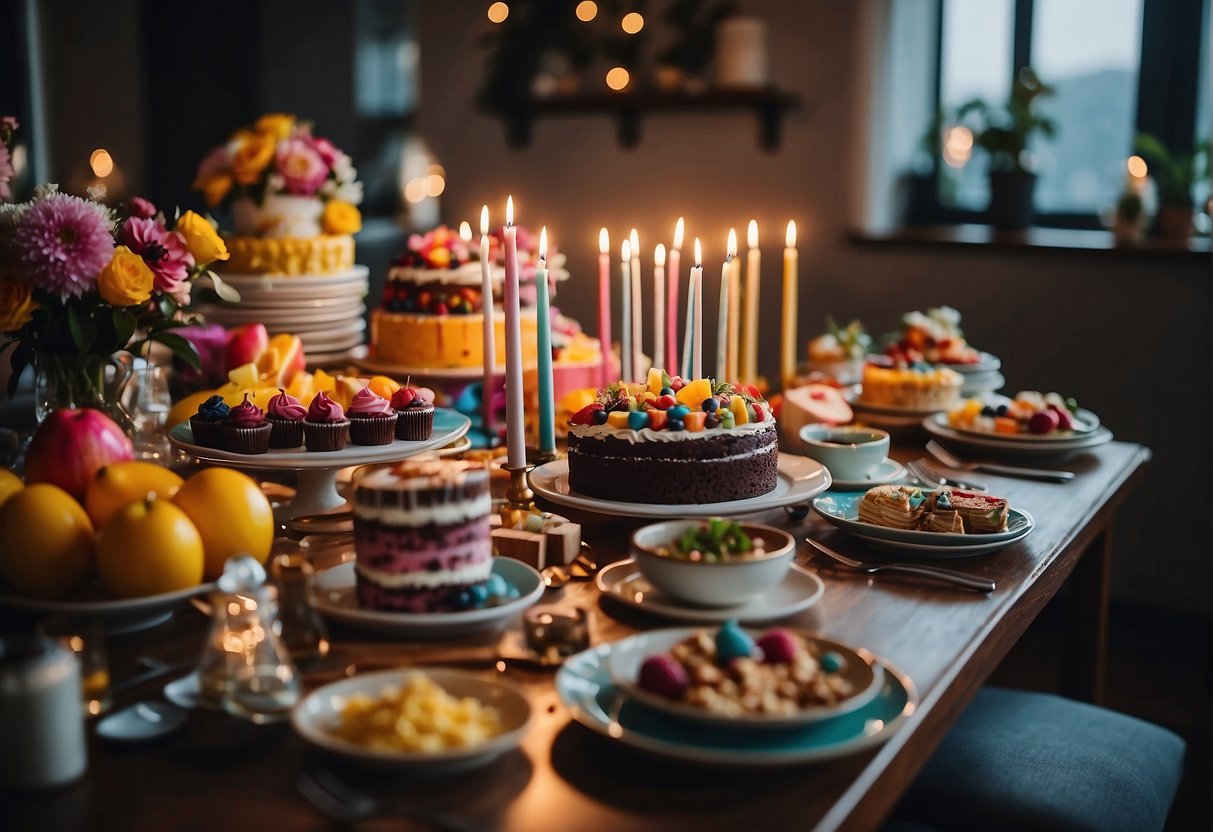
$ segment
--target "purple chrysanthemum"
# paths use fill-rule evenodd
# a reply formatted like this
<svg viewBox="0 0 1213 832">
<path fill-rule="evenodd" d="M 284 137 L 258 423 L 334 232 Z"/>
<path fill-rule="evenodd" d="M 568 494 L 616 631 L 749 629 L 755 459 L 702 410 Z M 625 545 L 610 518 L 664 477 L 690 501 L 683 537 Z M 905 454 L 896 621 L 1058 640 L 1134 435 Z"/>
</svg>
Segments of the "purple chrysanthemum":
<svg viewBox="0 0 1213 832">
<path fill-rule="evenodd" d="M 107 211 L 104 207 L 77 197 L 59 193 L 52 193 L 35 201 L 24 211 L 11 237 L 12 249 L 33 285 L 46 291 L 78 296 L 92 287 L 101 271 L 111 260 L 114 247 Z"/>
</svg>

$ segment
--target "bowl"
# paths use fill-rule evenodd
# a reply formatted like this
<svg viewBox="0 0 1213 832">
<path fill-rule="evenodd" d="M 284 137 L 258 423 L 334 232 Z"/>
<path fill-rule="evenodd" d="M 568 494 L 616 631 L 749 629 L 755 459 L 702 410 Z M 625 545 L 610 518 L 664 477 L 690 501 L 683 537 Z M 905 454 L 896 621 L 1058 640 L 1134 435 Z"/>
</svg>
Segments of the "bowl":
<svg viewBox="0 0 1213 832">
<path fill-rule="evenodd" d="M 882 430 L 854 427 L 837 427 L 816 424 L 803 426 L 799 433 L 804 454 L 824 464 L 835 479 L 846 481 L 861 480 L 879 466 L 887 457 L 890 442 L 889 433 Z"/>
<path fill-rule="evenodd" d="M 641 574 L 657 589 L 683 602 L 703 607 L 724 607 L 741 605 L 778 584 L 788 571 L 796 550 L 795 540 L 788 532 L 770 526 L 753 523 L 740 523 L 747 536 L 762 538 L 766 547 L 765 554 L 757 558 L 719 562 L 692 561 L 657 554 L 658 547 L 671 545 L 689 528 L 702 526 L 705 520 L 698 519 L 669 521 L 648 525 L 636 531 L 632 537 L 631 552 Z"/>
</svg>

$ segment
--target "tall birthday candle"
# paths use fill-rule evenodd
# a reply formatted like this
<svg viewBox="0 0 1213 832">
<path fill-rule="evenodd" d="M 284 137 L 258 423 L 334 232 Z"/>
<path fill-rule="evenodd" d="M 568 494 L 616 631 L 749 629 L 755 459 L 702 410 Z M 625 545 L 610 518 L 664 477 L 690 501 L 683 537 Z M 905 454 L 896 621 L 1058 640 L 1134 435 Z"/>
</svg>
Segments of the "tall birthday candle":
<svg viewBox="0 0 1213 832">
<path fill-rule="evenodd" d="M 608 230 L 604 227 L 600 229 L 599 240 L 599 322 L 598 330 L 602 360 L 600 386 L 604 388 L 612 381 L 610 375 L 612 347 L 611 326 L 610 266 Z"/>
<path fill-rule="evenodd" d="M 723 382 L 729 380 L 731 371 L 730 358 L 731 345 L 730 326 L 735 319 L 734 309 L 735 303 L 732 288 L 733 263 L 737 244 L 735 229 L 730 229 L 728 240 L 726 258 L 722 264 L 720 297 L 718 321 L 717 344 L 716 382 Z"/>
<path fill-rule="evenodd" d="M 757 380 L 758 336 L 758 312 L 760 292 L 760 256 L 758 226 L 756 220 L 750 219 L 747 231 L 747 240 L 748 246 L 744 293 L 739 375 L 741 380 L 752 383 Z"/>
<path fill-rule="evenodd" d="M 507 465 L 511 468 L 522 468 L 526 465 L 523 395 L 523 375 L 520 318 L 519 283 L 516 235 L 517 230 L 513 223 L 513 207 L 512 196 L 508 196 L 506 210 L 506 224 L 503 231 L 505 262 L 505 276 L 503 300 L 505 323 Z"/>
<path fill-rule="evenodd" d="M 796 375 L 796 357 L 798 289 L 798 253 L 796 247 L 796 226 L 794 221 L 789 221 L 786 234 L 786 245 L 784 253 L 781 348 L 781 380 L 785 391 Z"/>
<path fill-rule="evenodd" d="M 632 299 L 632 344 L 633 364 L 630 368 L 630 381 L 640 380 L 645 374 L 645 368 L 641 366 L 644 354 L 643 339 L 643 299 L 641 293 L 641 279 L 639 245 L 637 230 L 633 228 L 630 233 L 631 268 L 630 273 Z"/>
<path fill-rule="evenodd" d="M 674 372 L 679 365 L 678 338 L 677 322 L 679 306 L 680 255 L 684 237 L 684 219 L 680 216 L 675 227 L 673 245 L 669 253 L 667 276 L 668 295 L 666 307 L 667 312 L 666 359 L 670 372 Z"/>
<path fill-rule="evenodd" d="M 493 297 L 492 263 L 489 230 L 489 210 L 486 203 L 482 208 L 480 220 L 480 260 L 482 283 L 482 296 L 484 373 L 482 387 L 482 411 L 483 431 L 487 439 L 495 436 L 493 407 L 494 377 L 496 369 L 495 307 Z"/>
<path fill-rule="evenodd" d="M 694 240 L 694 265 L 690 272 L 689 287 L 689 296 L 693 296 L 693 315 L 690 328 L 692 334 L 690 351 L 691 357 L 691 370 L 690 379 L 695 380 L 703 378 L 702 364 L 702 331 L 703 327 L 702 300 L 703 291 L 702 282 L 702 253 L 700 241 L 697 236 Z"/>
<path fill-rule="evenodd" d="M 621 246 L 621 283 L 622 295 L 621 348 L 620 377 L 625 381 L 632 381 L 631 375 L 634 365 L 633 352 L 634 348 L 633 339 L 631 292 L 631 253 L 629 240 L 625 239 Z"/>
<path fill-rule="evenodd" d="M 728 280 L 727 279 L 729 296 L 727 330 L 727 379 L 737 379 L 739 375 L 738 349 L 739 345 L 741 303 L 740 298 L 740 260 L 736 258 L 736 241 L 737 237 L 735 229 L 730 228 L 729 238 L 734 244 L 731 250 L 734 256 L 729 259 Z"/>
<path fill-rule="evenodd" d="M 664 244 L 658 242 L 654 254 L 654 343 L 653 366 L 662 369 L 666 368 L 665 329 L 666 318 L 665 307 L 666 300 L 665 275 L 666 251 Z"/>
<path fill-rule="evenodd" d="M 555 454 L 555 415 L 551 336 L 551 317 L 547 268 L 547 234 L 545 225 L 541 230 L 535 279 L 536 291 L 537 338 L 537 378 L 539 439 L 538 446 L 541 455 Z"/>
</svg>

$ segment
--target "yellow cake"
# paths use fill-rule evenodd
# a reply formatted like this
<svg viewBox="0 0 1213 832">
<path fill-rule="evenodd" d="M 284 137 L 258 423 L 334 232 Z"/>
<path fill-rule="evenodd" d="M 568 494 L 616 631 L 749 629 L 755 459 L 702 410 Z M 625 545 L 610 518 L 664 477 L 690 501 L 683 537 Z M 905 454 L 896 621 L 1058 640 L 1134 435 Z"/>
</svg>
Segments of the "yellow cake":
<svg viewBox="0 0 1213 832">
<path fill-rule="evenodd" d="M 225 239 L 231 258 L 222 266 L 225 272 L 237 274 L 259 274 L 281 276 L 317 275 L 334 274 L 350 270 L 354 264 L 354 238 L 350 235 L 321 235 L 310 238 L 268 238 L 236 236 Z"/>
<path fill-rule="evenodd" d="M 950 369 L 920 364 L 891 366 L 882 366 L 869 362 L 863 368 L 862 389 L 858 403 L 865 406 L 925 412 L 947 410 L 955 407 L 960 402 L 960 390 L 963 380 L 961 375 Z"/>
<path fill-rule="evenodd" d="M 479 313 L 460 315 L 441 315 L 393 312 L 377 309 L 371 312 L 371 334 L 372 354 L 377 361 L 407 367 L 441 369 L 484 367 L 483 332 L 483 315 Z M 536 319 L 533 309 L 523 310 L 520 318 L 524 364 L 536 362 Z M 505 353 L 505 329 L 503 312 L 495 314 L 496 365 L 503 369 Z"/>
</svg>

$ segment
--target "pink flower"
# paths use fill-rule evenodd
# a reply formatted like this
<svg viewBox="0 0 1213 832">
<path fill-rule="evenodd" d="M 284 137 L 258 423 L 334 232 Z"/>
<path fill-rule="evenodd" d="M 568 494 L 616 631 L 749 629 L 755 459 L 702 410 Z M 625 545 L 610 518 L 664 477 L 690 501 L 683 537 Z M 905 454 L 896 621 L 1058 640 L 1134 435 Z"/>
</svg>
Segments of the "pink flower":
<svg viewBox="0 0 1213 832">
<path fill-rule="evenodd" d="M 195 262 L 186 245 L 183 235 L 174 231 L 170 231 L 160 222 L 154 219 L 131 216 L 123 223 L 118 234 L 119 242 L 139 254 L 156 275 L 155 288 L 178 299 L 189 297 L 188 272 Z"/>
<path fill-rule="evenodd" d="M 314 137 L 309 134 L 303 139 L 320 157 L 327 168 L 331 169 L 341 152 L 328 139 Z"/>
<path fill-rule="evenodd" d="M 0 117 L 0 132 L 14 132 L 18 129 L 19 125 L 17 118 L 14 116 L 6 116 Z"/>
<path fill-rule="evenodd" d="M 11 191 L 9 185 L 15 174 L 14 168 L 11 163 L 11 155 L 7 146 L 2 142 L 0 142 L 0 201 L 7 201 L 11 199 Z"/>
<path fill-rule="evenodd" d="M 309 145 L 308 141 L 302 138 L 292 138 L 281 142 L 278 147 L 276 161 L 277 167 L 284 180 L 285 190 L 292 194 L 303 196 L 313 196 L 328 177 L 329 169 L 318 152 Z"/>
<path fill-rule="evenodd" d="M 230 161 L 230 154 L 226 145 L 220 145 L 211 151 L 200 163 L 196 176 L 196 181 L 205 181 L 228 168 Z"/>
<path fill-rule="evenodd" d="M 94 285 L 99 274 L 112 258 L 114 243 L 108 211 L 101 205 L 76 197 L 55 192 L 35 201 L 24 211 L 11 236 L 11 248 L 24 272 L 35 287 L 64 296 L 80 296 Z"/>
<path fill-rule="evenodd" d="M 154 218 L 157 212 L 155 205 L 145 198 L 135 196 L 130 199 L 127 204 L 127 209 L 131 217 L 144 218 Z"/>
</svg>

